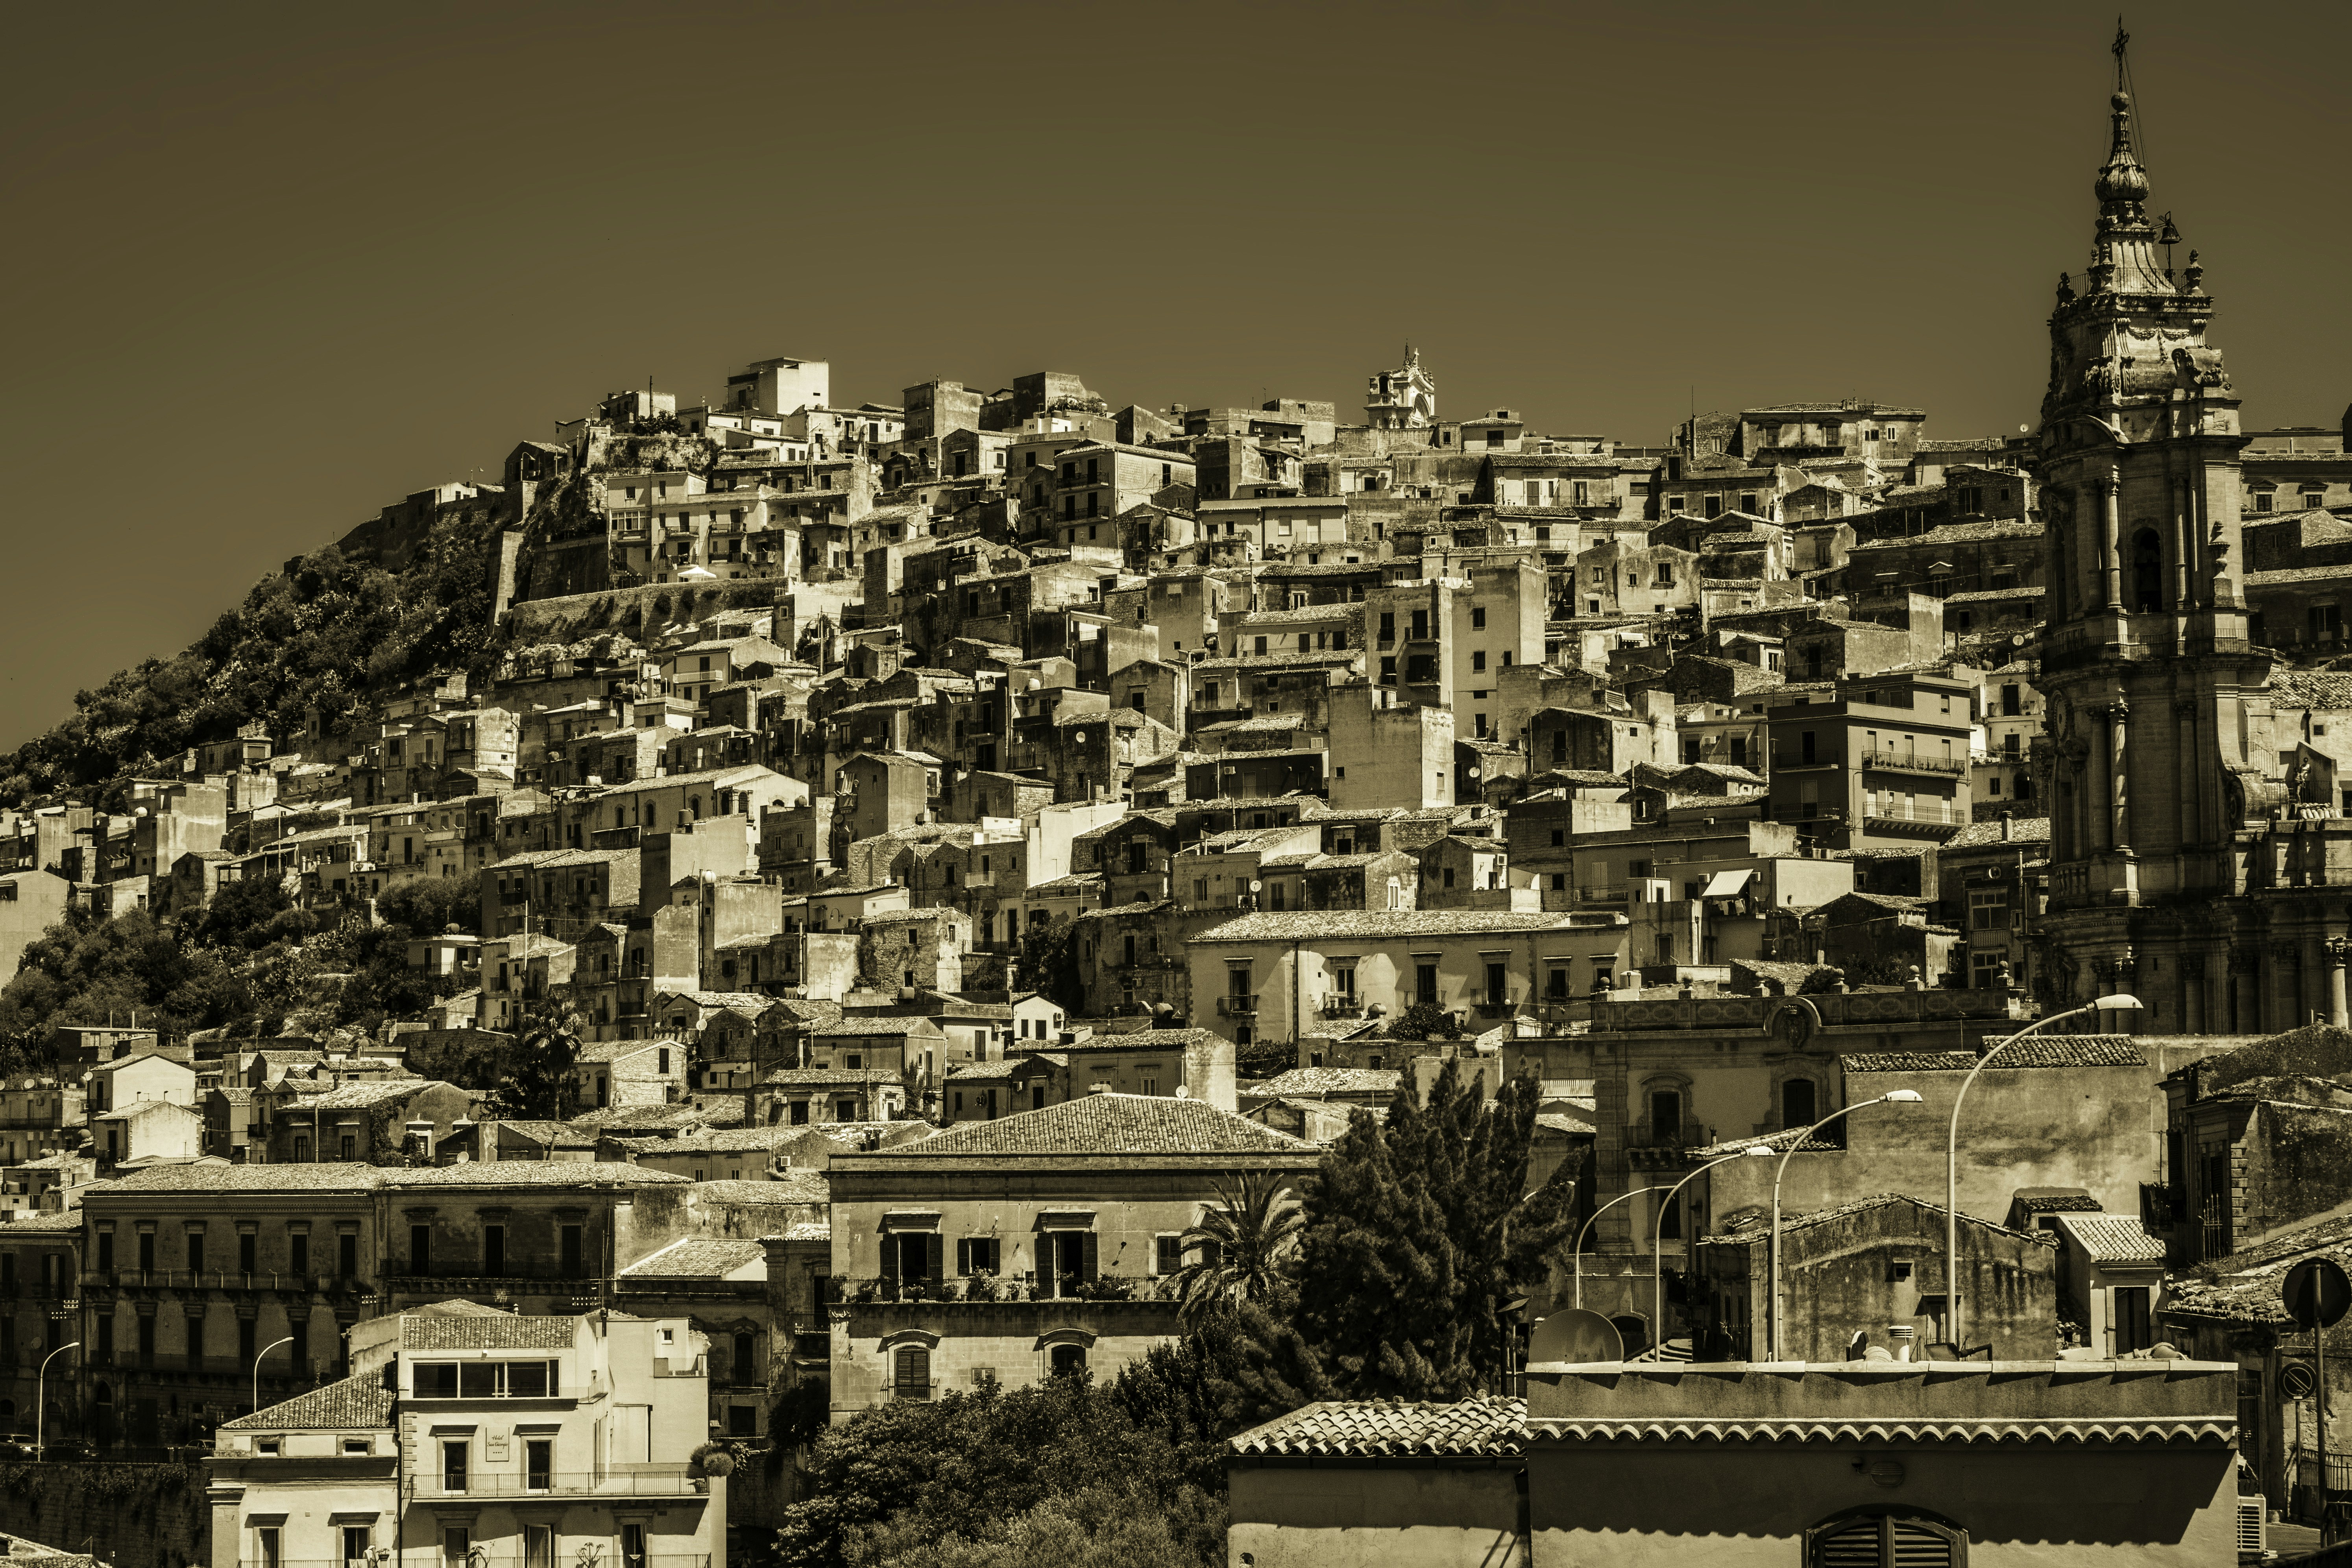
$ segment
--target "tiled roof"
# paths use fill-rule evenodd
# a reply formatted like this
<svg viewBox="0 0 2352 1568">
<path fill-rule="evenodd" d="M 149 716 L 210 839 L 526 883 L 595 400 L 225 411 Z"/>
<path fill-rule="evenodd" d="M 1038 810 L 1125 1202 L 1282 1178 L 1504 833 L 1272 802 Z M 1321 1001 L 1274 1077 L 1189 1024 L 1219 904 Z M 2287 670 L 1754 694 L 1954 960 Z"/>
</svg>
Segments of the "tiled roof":
<svg viewBox="0 0 2352 1568">
<path fill-rule="evenodd" d="M 1900 1193 L 1882 1193 L 1822 1210 L 1794 1215 L 1784 1213 L 1780 1227 L 1782 1235 L 1857 1215 L 1899 1205 L 1910 1205 L 1927 1214 L 1940 1218 L 1950 1212 L 1944 1205 Z M 1771 1236 L 1767 1211 L 1754 1208 L 1732 1217 L 1727 1233 L 1702 1238 L 1705 1245 L 1768 1245 Z M 2004 1236 L 2021 1236 L 2055 1245 L 2044 1233 L 2013 1231 L 2010 1228 L 1963 1212 L 1958 1217 L 1967 1224 Z"/>
<path fill-rule="evenodd" d="M 618 1279 L 634 1281 L 664 1279 L 719 1279 L 764 1257 L 764 1250 L 757 1241 L 711 1238 L 687 1238 L 666 1247 L 618 1272 Z"/>
<path fill-rule="evenodd" d="M 1547 1436 L 1621 1441 L 1628 1439 L 1680 1442 L 1814 1442 L 1843 1446 L 1913 1445 L 1928 1443 L 2008 1444 L 2071 1442 L 2105 1444 L 2139 1443 L 2225 1447 L 2232 1443 L 2238 1432 L 2234 1421 L 2169 1418 L 2084 1422 L 2037 1420 L 1874 1422 L 1765 1418 L 1719 1421 L 1683 1419 L 1544 1419 L 1538 1424 Z"/>
<path fill-rule="evenodd" d="M 576 1342 L 578 1319 L 566 1315 L 523 1316 L 500 1312 L 487 1316 L 431 1316 L 410 1313 L 403 1316 L 403 1348 L 408 1350 L 526 1349 L 570 1349 Z"/>
<path fill-rule="evenodd" d="M 1314 1097 L 1339 1093 L 1367 1093 L 1393 1094 L 1402 1079 L 1401 1070 L 1381 1068 L 1293 1068 L 1251 1088 L 1252 1094 L 1279 1097 Z"/>
<path fill-rule="evenodd" d="M 222 1423 L 224 1428 L 295 1429 L 345 1429 L 390 1426 L 395 1393 L 383 1387 L 381 1373 L 372 1371 L 336 1381 L 247 1415 Z"/>
<path fill-rule="evenodd" d="M 767 1085 L 791 1087 L 798 1086 L 817 1087 L 839 1085 L 895 1084 L 901 1081 L 900 1074 L 894 1070 L 879 1068 L 803 1068 L 775 1069 L 761 1081 Z"/>
<path fill-rule="evenodd" d="M 304 1164 L 231 1164 L 221 1163 L 154 1166 L 118 1180 L 95 1184 L 84 1190 L 92 1194 L 154 1192 L 316 1192 L 363 1194 L 375 1190 L 392 1172 L 383 1168 L 354 1163 Z"/>
<path fill-rule="evenodd" d="M 1984 847 L 2009 842 L 2026 845 L 2048 843 L 2051 836 L 2051 820 L 2045 816 L 2013 819 L 2005 826 L 1999 821 L 1970 823 L 1940 847 L 1945 851 Z"/>
<path fill-rule="evenodd" d="M 2326 671 L 2274 668 L 2267 686 L 2273 707 L 2326 710 L 2352 708 L 2352 674 Z"/>
<path fill-rule="evenodd" d="M 2096 1262 L 2161 1262 L 2168 1253 L 2164 1241 L 2149 1234 L 2137 1217 L 2118 1215 L 2060 1213 L 2053 1221 Z"/>
<path fill-rule="evenodd" d="M 702 1202 L 732 1205 L 796 1205 L 823 1204 L 829 1201 L 829 1188 L 822 1172 L 798 1171 L 785 1173 L 774 1180 L 735 1180 L 708 1181 L 696 1184 L 694 1197 Z"/>
<path fill-rule="evenodd" d="M 2129 1036 L 2049 1036 L 2034 1037 L 2003 1052 L 1989 1069 L 2146 1066 L 2146 1059 Z M 1962 1050 L 1857 1053 L 1842 1056 L 1841 1063 L 1847 1073 L 1948 1071 L 1969 1071 L 1981 1059 L 1979 1053 Z M 1999 1045 L 1998 1037 L 1987 1037 L 1987 1048 Z"/>
<path fill-rule="evenodd" d="M 1317 1147 L 1195 1100 L 1103 1093 L 992 1121 L 954 1126 L 918 1143 L 886 1152 L 882 1158 L 914 1159 L 940 1155 L 1086 1155 L 1248 1153 L 1314 1155 Z"/>
<path fill-rule="evenodd" d="M 1073 1045 L 1055 1045 L 1057 1051 L 1083 1053 L 1090 1050 L 1114 1050 L 1179 1052 L 1217 1039 L 1213 1032 L 1203 1028 L 1163 1029 L 1148 1027 L 1118 1034 L 1099 1034 Z M 1011 1048 L 1017 1052 L 1024 1050 L 1024 1043 L 1016 1040 Z M 1045 1042 L 1032 1040 L 1027 1045 L 1041 1045 Z"/>
<path fill-rule="evenodd" d="M 810 1022 L 803 1031 L 813 1037 L 856 1037 L 921 1035 L 936 1031 L 937 1027 L 927 1016 L 850 1016 Z"/>
<path fill-rule="evenodd" d="M 688 1184 L 688 1178 L 615 1162 L 499 1161 L 469 1163 L 447 1166 L 383 1170 L 382 1184 L 391 1187 L 536 1186 L 588 1188 Z"/>
<path fill-rule="evenodd" d="M 1375 940 L 1565 930 L 1578 922 L 1570 912 L 1519 913 L 1516 912 L 1432 910 L 1384 911 L 1320 910 L 1247 914 L 1197 934 L 1194 942 L 1286 941 L 1317 939 L 1339 940 Z"/>
<path fill-rule="evenodd" d="M 1475 1399 L 1456 1404 L 1384 1402 L 1318 1402 L 1233 1437 L 1232 1447 L 1240 1455 L 1339 1458 L 1513 1456 L 1523 1452 L 1526 1437 L 1526 1405 L 1520 1399 Z"/>
<path fill-rule="evenodd" d="M 284 1109 L 295 1111 L 364 1109 L 410 1098 L 437 1083 L 419 1077 L 347 1084 L 317 1095 L 296 1097 Z"/>
</svg>

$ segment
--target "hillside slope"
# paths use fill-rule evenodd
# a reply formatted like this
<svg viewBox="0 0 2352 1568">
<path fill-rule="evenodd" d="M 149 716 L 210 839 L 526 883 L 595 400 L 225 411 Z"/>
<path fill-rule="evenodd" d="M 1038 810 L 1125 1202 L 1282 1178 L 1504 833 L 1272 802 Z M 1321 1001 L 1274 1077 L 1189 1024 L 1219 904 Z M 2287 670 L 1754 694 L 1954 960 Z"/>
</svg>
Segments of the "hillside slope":
<svg viewBox="0 0 2352 1568">
<path fill-rule="evenodd" d="M 315 713 L 322 733 L 343 734 L 377 688 L 436 668 L 483 669 L 492 650 L 493 570 L 499 527 L 487 510 L 449 516 L 435 523 L 425 545 L 402 572 L 388 572 L 325 546 L 265 578 L 186 651 L 121 670 L 98 689 L 77 693 L 75 716 L 0 757 L 0 806 L 15 807 L 60 791 L 78 790 L 100 809 L 116 805 L 121 780 L 145 772 L 177 772 L 177 756 L 194 743 L 231 737 L 242 724 L 258 718 L 278 737 L 303 734 Z"/>
</svg>

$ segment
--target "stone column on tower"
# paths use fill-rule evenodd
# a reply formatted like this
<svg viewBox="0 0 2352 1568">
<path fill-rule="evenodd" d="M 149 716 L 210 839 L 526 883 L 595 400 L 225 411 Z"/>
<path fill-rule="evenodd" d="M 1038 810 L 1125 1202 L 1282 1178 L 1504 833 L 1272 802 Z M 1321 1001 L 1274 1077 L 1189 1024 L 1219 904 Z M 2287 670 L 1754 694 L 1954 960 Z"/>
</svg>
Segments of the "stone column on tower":
<svg viewBox="0 0 2352 1568">
<path fill-rule="evenodd" d="M 2118 852 L 2130 853 L 2130 838 L 2128 801 L 2127 740 L 2128 704 L 2118 700 L 2106 710 L 2109 731 L 2108 767 L 2109 771 L 2110 846 Z"/>
</svg>

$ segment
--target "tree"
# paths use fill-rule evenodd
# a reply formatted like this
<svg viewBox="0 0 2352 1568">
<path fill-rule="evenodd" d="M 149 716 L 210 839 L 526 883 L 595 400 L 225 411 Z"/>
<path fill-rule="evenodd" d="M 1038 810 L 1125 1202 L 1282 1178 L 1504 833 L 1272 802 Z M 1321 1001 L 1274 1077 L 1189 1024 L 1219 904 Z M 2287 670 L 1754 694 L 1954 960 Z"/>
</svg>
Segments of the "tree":
<svg viewBox="0 0 2352 1568">
<path fill-rule="evenodd" d="M 1007 1392 L 992 1384 L 931 1402 L 902 1401 L 878 1405 L 826 1429 L 810 1449 L 799 1500 L 787 1509 L 776 1544 L 789 1568 L 839 1568 L 891 1562 L 924 1542 L 986 1540 L 993 1530 L 1052 1500 L 1101 1488 L 1139 1494 L 1173 1518 L 1201 1521 L 1205 1539 L 1185 1544 L 1199 1561 L 1222 1543 L 1219 1510 L 1186 1480 L 1181 1458 L 1164 1434 L 1136 1425 L 1111 1394 L 1084 1375 L 1055 1377 L 1031 1387 Z"/>
<path fill-rule="evenodd" d="M 509 1103 L 526 1118 L 565 1121 L 574 1112 L 576 1097 L 572 1071 L 578 1058 L 584 1019 L 570 1001 L 549 996 L 532 1004 L 526 1009 L 513 1050 L 509 1051 L 499 1087 Z"/>
<path fill-rule="evenodd" d="M 1210 1312 L 1244 1303 L 1265 1304 L 1281 1289 L 1283 1264 L 1305 1225 L 1302 1212 L 1286 1185 L 1270 1173 L 1249 1171 L 1230 1184 L 1221 1178 L 1214 1184 L 1220 1203 L 1181 1236 L 1183 1248 L 1198 1255 L 1175 1276 L 1187 1323 L 1196 1323 Z"/>
<path fill-rule="evenodd" d="M 1533 1194 L 1525 1186 L 1540 1089 L 1529 1078 L 1506 1081 L 1490 1106 L 1462 1088 L 1449 1061 L 1423 1109 L 1402 1087 L 1383 1125 L 1360 1111 L 1310 1186 L 1300 1250 L 1298 1328 L 1348 1396 L 1454 1400 L 1495 1386 L 1507 1363 L 1510 1338 L 1505 1303 L 1544 1281 L 1573 1221 L 1572 1185 L 1564 1169 Z"/>
<path fill-rule="evenodd" d="M 1021 934 L 1020 973 L 1026 984 L 1051 1002 L 1071 1013 L 1083 1013 L 1084 989 L 1077 963 L 1073 924 L 1066 918 L 1056 916 L 1042 925 L 1032 924 Z"/>
<path fill-rule="evenodd" d="M 1463 1026 L 1452 1013 L 1428 1002 L 1416 1002 L 1397 1014 L 1384 1030 L 1389 1038 L 1421 1040 L 1460 1038 L 1464 1033 Z"/>
</svg>

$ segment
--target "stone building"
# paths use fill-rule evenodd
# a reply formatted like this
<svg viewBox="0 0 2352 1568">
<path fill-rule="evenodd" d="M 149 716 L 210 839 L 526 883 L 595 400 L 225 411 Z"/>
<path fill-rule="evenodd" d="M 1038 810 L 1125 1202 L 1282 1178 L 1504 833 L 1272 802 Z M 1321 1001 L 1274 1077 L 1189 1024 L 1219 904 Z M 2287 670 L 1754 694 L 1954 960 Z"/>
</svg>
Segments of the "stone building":
<svg viewBox="0 0 2352 1568">
<path fill-rule="evenodd" d="M 988 1379 L 1016 1388 L 1060 1373 L 1085 1371 L 1103 1381 L 1182 1331 L 1170 1279 L 1187 1259 L 1181 1237 L 1238 1171 L 1262 1171 L 1294 1184 L 1317 1167 L 1318 1148 L 1194 1100 L 1094 1093 L 1039 1110 L 955 1125 L 929 1139 L 880 1153 L 835 1156 L 829 1168 L 833 1202 L 831 1404 L 835 1420 L 888 1400 L 930 1400 Z"/>
</svg>

